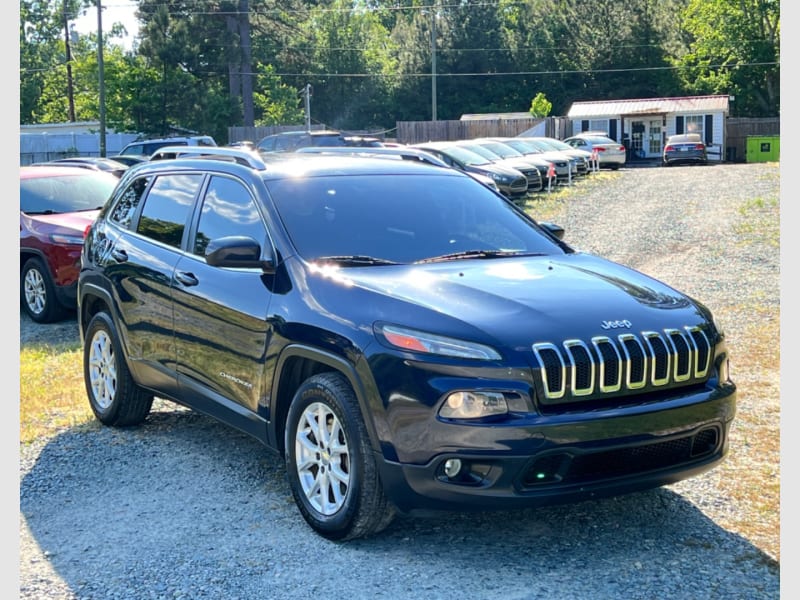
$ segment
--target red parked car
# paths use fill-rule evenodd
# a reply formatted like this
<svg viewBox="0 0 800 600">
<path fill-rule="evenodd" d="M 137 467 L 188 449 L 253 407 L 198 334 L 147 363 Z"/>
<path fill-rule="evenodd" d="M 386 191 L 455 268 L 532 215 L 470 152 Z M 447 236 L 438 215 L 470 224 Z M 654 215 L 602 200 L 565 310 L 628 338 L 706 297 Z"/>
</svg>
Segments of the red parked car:
<svg viewBox="0 0 800 600">
<path fill-rule="evenodd" d="M 42 166 L 20 166 L 20 284 L 21 306 L 33 320 L 42 323 L 60 320 L 76 307 L 76 290 L 80 264 L 80 256 L 86 229 L 90 225 L 118 182 L 118 178 L 107 172 L 75 166 Z"/>
</svg>

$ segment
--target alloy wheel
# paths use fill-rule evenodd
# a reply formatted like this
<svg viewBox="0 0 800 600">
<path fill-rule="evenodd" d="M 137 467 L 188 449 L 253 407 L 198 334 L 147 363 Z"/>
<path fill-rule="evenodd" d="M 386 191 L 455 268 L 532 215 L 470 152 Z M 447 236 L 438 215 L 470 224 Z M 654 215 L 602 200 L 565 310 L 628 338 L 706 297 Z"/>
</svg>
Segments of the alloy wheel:
<svg viewBox="0 0 800 600">
<path fill-rule="evenodd" d="M 303 492 L 311 506 L 322 515 L 329 516 L 335 514 L 344 505 L 350 485 L 350 453 L 346 436 L 339 419 L 325 403 L 316 402 L 309 405 L 304 411 L 298 425 L 295 440 L 295 459 L 298 476 Z"/>
<path fill-rule="evenodd" d="M 103 330 L 96 332 L 92 339 L 89 354 L 89 379 L 95 403 L 100 409 L 105 410 L 109 408 L 113 402 L 115 397 L 117 384 L 117 375 L 115 358 L 111 337 Z"/>
</svg>

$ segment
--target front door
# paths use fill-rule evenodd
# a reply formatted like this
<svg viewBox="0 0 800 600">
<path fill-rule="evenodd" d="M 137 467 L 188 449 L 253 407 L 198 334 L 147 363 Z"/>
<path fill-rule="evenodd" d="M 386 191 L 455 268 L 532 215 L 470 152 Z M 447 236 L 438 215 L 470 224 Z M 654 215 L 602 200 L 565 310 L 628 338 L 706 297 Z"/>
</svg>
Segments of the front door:
<svg viewBox="0 0 800 600">
<path fill-rule="evenodd" d="M 629 129 L 631 131 L 630 144 L 631 144 L 630 153 L 633 159 L 637 159 L 660 158 L 662 151 L 662 119 L 635 120 L 630 122 Z"/>
</svg>

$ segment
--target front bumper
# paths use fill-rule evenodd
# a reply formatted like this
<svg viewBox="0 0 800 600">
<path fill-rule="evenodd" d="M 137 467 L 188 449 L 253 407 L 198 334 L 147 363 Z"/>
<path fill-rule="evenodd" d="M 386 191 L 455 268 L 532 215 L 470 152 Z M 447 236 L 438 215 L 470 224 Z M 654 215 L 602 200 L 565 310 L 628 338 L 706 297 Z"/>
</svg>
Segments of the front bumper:
<svg viewBox="0 0 800 600">
<path fill-rule="evenodd" d="M 663 408 L 625 415 L 600 414 L 574 419 L 564 416 L 547 424 L 509 429 L 487 426 L 442 425 L 475 430 L 458 432 L 472 446 L 439 453 L 423 464 L 404 464 L 379 458 L 382 478 L 388 496 L 400 511 L 452 509 L 499 509 L 550 505 L 616 495 L 670 484 L 707 471 L 723 460 L 728 451 L 729 428 L 736 412 L 736 389 L 731 385 L 713 392 L 705 400 L 696 397 L 667 402 Z M 444 474 L 444 464 L 448 459 L 459 459 L 463 468 L 455 478 Z M 480 447 L 485 436 L 485 448 Z"/>
</svg>

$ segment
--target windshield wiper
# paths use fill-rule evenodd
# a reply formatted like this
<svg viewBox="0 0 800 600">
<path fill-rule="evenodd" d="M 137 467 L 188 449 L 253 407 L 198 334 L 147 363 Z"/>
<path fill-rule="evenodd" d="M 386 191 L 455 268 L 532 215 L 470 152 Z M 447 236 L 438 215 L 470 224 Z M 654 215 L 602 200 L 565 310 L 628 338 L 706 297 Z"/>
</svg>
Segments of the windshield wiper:
<svg viewBox="0 0 800 600">
<path fill-rule="evenodd" d="M 395 265 L 400 263 L 390 260 L 363 255 L 336 255 L 332 256 L 324 256 L 316 258 L 314 262 L 333 262 L 352 265 Z"/>
<path fill-rule="evenodd" d="M 546 254 L 542 253 L 531 253 L 519 251 L 480 250 L 469 250 L 465 251 L 451 253 L 416 261 L 417 264 L 439 262 L 454 260 L 471 259 L 486 259 L 523 256 L 542 256 Z"/>
</svg>

